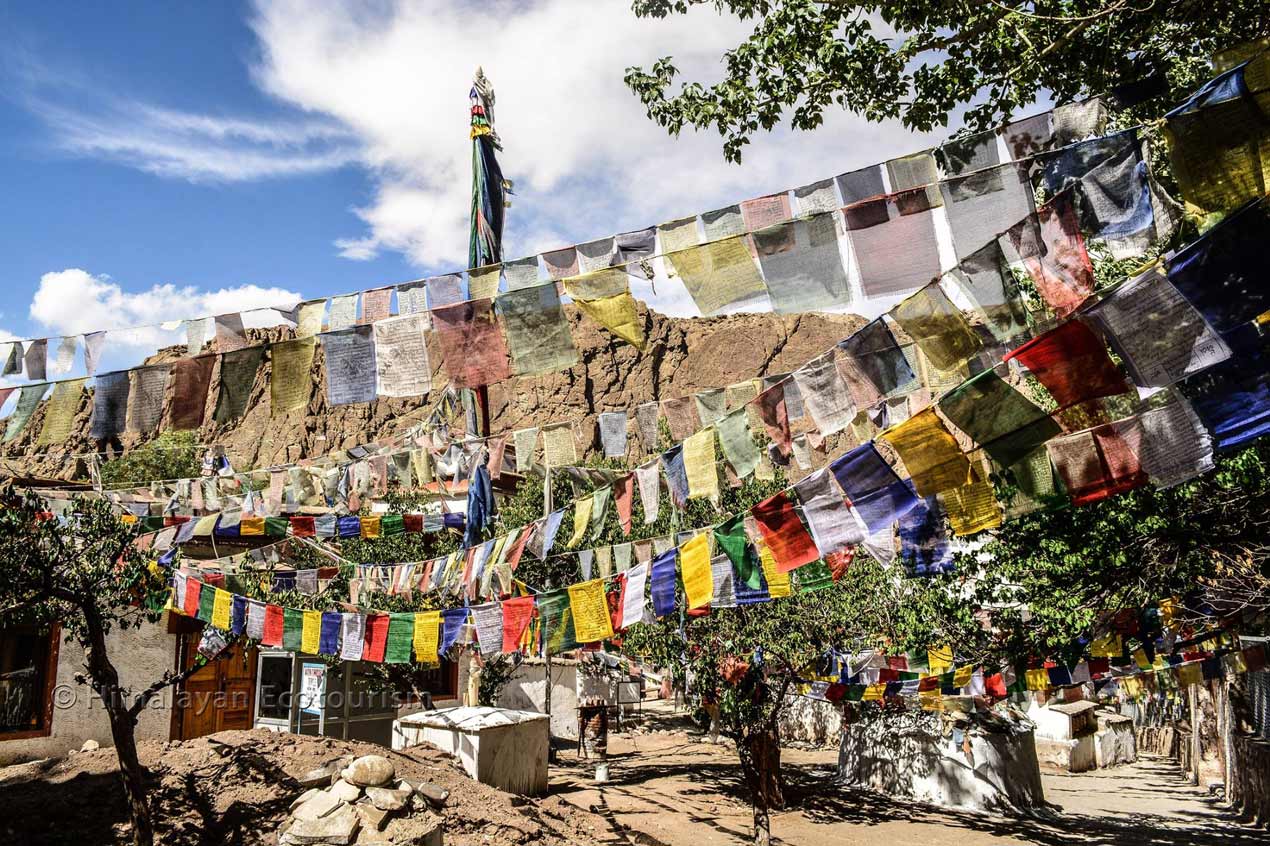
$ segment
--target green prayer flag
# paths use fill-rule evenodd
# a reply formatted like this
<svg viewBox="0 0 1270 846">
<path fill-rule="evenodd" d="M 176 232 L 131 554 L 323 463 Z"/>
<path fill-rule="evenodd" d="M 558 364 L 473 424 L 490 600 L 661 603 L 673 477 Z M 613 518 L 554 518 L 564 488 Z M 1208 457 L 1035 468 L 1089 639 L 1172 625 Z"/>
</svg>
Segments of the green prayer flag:
<svg viewBox="0 0 1270 846">
<path fill-rule="evenodd" d="M 264 346 L 252 346 L 222 354 L 218 395 L 214 418 L 216 423 L 226 423 L 241 417 L 245 412 L 255 380 L 256 374 L 263 360 Z"/>
<path fill-rule="evenodd" d="M 274 537 L 286 537 L 289 527 L 289 519 L 281 517 L 265 517 L 265 532 L 267 536 Z"/>
<path fill-rule="evenodd" d="M 284 607 L 283 647 L 286 651 L 302 652 L 303 632 L 303 611 Z"/>
<path fill-rule="evenodd" d="M 818 559 L 799 568 L 795 573 L 798 593 L 808 593 L 824 589 L 833 586 L 832 574 L 828 567 L 823 560 Z"/>
<path fill-rule="evenodd" d="M 538 610 L 544 629 L 545 653 L 556 654 L 578 648 L 567 588 L 562 589 L 539 595 L 537 599 Z"/>
<path fill-rule="evenodd" d="M 207 583 L 202 583 L 199 594 L 199 606 L 197 615 L 197 619 L 210 623 L 213 617 L 215 594 L 215 588 Z"/>
<path fill-rule="evenodd" d="M 862 701 L 866 687 L 865 685 L 847 685 L 846 699 L 847 701 L 858 702 Z"/>
<path fill-rule="evenodd" d="M 381 525 L 380 529 L 381 537 L 401 534 L 405 532 L 404 519 L 401 514 L 385 514 L 381 519 Z"/>
<path fill-rule="evenodd" d="M 751 435 L 746 407 L 742 406 L 717 421 L 715 427 L 723 453 L 732 467 L 737 477 L 743 479 L 751 475 L 760 462 L 761 454 Z"/>
<path fill-rule="evenodd" d="M 743 514 L 730 519 L 714 529 L 714 536 L 718 545 L 731 560 L 739 578 L 750 588 L 756 590 L 762 588 L 762 576 L 761 563 L 745 532 Z"/>
<path fill-rule="evenodd" d="M 957 387 L 939 401 L 940 411 L 954 424 L 977 442 L 996 461 L 1006 466 L 1012 465 L 1061 431 L 1059 426 L 1049 415 L 991 370 L 986 370 Z"/>
<path fill-rule="evenodd" d="M 410 661 L 413 638 L 415 614 L 407 612 L 391 613 L 384 659 L 385 663 L 406 663 Z"/>
<path fill-rule="evenodd" d="M 594 493 L 590 518 L 590 527 L 591 537 L 597 541 L 603 533 L 605 519 L 612 496 L 612 489 L 609 485 L 596 489 Z"/>
</svg>

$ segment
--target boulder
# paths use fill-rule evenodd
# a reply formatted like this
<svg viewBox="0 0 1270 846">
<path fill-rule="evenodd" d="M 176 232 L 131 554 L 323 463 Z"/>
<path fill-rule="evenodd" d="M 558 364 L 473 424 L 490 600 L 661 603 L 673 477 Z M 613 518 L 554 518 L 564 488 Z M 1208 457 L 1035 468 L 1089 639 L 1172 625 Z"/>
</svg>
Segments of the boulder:
<svg viewBox="0 0 1270 846">
<path fill-rule="evenodd" d="M 331 846 L 347 846 L 353 842 L 361 824 L 361 819 L 350 806 L 345 806 L 337 812 L 314 820 L 296 820 L 279 839 L 280 846 L 304 846 L 308 844 L 327 844 Z"/>
<path fill-rule="evenodd" d="M 347 804 L 327 791 L 319 791 L 293 811 L 293 817 L 298 820 L 315 820 L 329 815 Z"/>
<path fill-rule="evenodd" d="M 81 747 L 80 752 L 86 752 L 95 751 L 100 748 L 100 743 L 96 740 L 87 738 Z"/>
<path fill-rule="evenodd" d="M 343 770 L 340 775 L 348 783 L 363 787 L 378 787 L 388 783 L 392 780 L 395 774 L 395 768 L 391 761 L 381 755 L 366 755 L 356 759 Z"/>
<path fill-rule="evenodd" d="M 405 808 L 412 794 L 407 790 L 397 790 L 380 787 L 368 787 L 366 791 L 366 795 L 372 805 L 380 810 L 389 811 L 399 811 Z"/>
<path fill-rule="evenodd" d="M 361 796 L 361 788 L 339 778 L 327 791 L 343 801 L 349 803 L 355 802 Z"/>
</svg>

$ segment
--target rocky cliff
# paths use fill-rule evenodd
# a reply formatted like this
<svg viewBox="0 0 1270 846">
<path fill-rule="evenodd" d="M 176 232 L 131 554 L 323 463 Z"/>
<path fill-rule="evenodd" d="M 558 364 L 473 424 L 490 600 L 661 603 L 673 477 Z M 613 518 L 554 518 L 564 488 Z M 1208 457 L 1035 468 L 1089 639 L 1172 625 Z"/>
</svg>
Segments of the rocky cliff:
<svg viewBox="0 0 1270 846">
<path fill-rule="evenodd" d="M 580 361 L 573 369 L 540 377 L 510 379 L 489 387 L 491 426 L 494 433 L 565 420 L 576 420 L 579 451 L 593 446 L 595 416 L 604 411 L 626 410 L 632 414 L 639 403 L 682 396 L 760 376 L 789 372 L 865 324 L 857 315 L 801 315 L 747 314 L 701 319 L 672 319 L 639 306 L 647 342 L 642 352 L 618 340 L 570 306 L 566 307 Z M 269 397 L 270 364 L 267 359 L 257 374 L 247 412 L 242 418 L 222 427 L 211 423 L 218 376 L 214 371 L 205 424 L 199 432 L 199 443 L 223 446 L 235 468 L 247 469 L 307 458 L 389 436 L 428 415 L 434 398 L 387 399 L 359 405 L 329 406 L 325 391 L 325 374 L 320 346 L 312 369 L 313 389 L 306 410 L 272 416 Z M 89 437 L 92 392 L 85 392 L 75 418 L 72 437 L 60 444 L 39 448 L 35 443 L 43 423 L 44 407 L 39 408 L 22 435 L 0 451 L 7 474 L 72 479 L 87 472 L 84 457 L 99 448 Z M 254 340 L 279 340 L 289 336 L 290 330 L 248 330 Z M 446 384 L 440 355 L 433 351 L 434 385 Z M 152 364 L 184 355 L 183 349 L 168 349 L 151 358 Z M 126 448 L 141 442 L 137 435 L 124 435 Z"/>
</svg>

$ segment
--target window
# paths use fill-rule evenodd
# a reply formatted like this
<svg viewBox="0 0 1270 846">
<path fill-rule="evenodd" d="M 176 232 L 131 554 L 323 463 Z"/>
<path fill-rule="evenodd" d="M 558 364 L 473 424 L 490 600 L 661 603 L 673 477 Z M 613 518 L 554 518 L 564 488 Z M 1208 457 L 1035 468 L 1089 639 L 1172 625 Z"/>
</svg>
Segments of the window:
<svg viewBox="0 0 1270 846">
<path fill-rule="evenodd" d="M 55 627 L 16 626 L 0 630 L 0 741 L 50 735 L 53 691 L 56 673 L 59 629 Z"/>
</svg>

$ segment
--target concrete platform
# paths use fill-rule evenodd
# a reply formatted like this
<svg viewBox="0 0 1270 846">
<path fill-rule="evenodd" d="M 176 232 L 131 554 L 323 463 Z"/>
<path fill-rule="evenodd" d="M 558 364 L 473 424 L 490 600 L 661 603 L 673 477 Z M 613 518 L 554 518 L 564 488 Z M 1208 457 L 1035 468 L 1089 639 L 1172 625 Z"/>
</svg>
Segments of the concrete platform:
<svg viewBox="0 0 1270 846">
<path fill-rule="evenodd" d="M 398 750 L 427 743 L 457 758 L 469 776 L 485 784 L 510 792 L 531 796 L 544 794 L 547 789 L 547 769 L 549 736 L 547 715 L 532 712 L 490 707 L 456 707 L 410 714 L 393 722 L 392 749 Z"/>
</svg>

